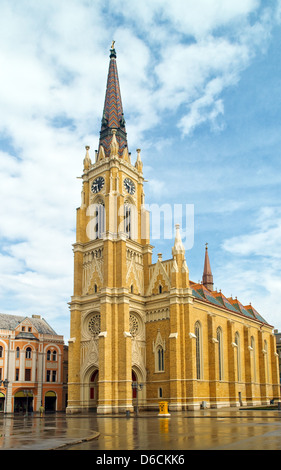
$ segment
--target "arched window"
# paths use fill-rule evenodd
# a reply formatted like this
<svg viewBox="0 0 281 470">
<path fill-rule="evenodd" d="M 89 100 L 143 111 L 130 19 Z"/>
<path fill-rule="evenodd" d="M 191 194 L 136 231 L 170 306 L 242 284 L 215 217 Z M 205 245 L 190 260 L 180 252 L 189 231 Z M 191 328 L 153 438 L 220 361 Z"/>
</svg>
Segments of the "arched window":
<svg viewBox="0 0 281 470">
<path fill-rule="evenodd" d="M 124 230 L 126 235 L 131 239 L 135 239 L 137 234 L 137 217 L 136 206 L 132 203 L 128 201 L 125 201 L 124 208 Z"/>
<path fill-rule="evenodd" d="M 237 373 L 237 380 L 238 382 L 241 381 L 241 369 L 240 352 L 240 339 L 239 334 L 237 331 L 235 334 L 236 353 L 236 357 Z"/>
<path fill-rule="evenodd" d="M 158 346 L 157 353 L 158 369 L 159 373 L 160 371 L 164 371 L 164 350 L 162 346 Z"/>
<path fill-rule="evenodd" d="M 268 352 L 268 345 L 266 340 L 264 340 L 264 345 L 265 361 L 265 382 L 269 382 L 269 369 Z"/>
<path fill-rule="evenodd" d="M 26 350 L 26 359 L 30 359 L 31 357 L 31 351 L 32 351 L 30 347 L 29 346 Z"/>
<path fill-rule="evenodd" d="M 98 200 L 95 204 L 95 232 L 96 238 L 102 238 L 102 236 L 105 230 L 105 210 L 104 203 L 102 200 Z"/>
<path fill-rule="evenodd" d="M 163 293 L 162 292 L 162 285 L 159 285 L 159 294 Z"/>
<path fill-rule="evenodd" d="M 51 359 L 51 352 L 49 349 L 47 352 L 47 360 L 50 361 Z"/>
<path fill-rule="evenodd" d="M 131 215 L 132 217 L 131 208 L 131 204 L 126 203 L 124 206 L 124 214 L 125 232 L 129 239 L 130 237 L 131 239 L 131 222 L 132 224 Z"/>
<path fill-rule="evenodd" d="M 198 320 L 195 324 L 195 328 L 196 346 L 196 378 L 198 379 L 202 379 L 202 336 L 201 325 L 199 321 Z"/>
<path fill-rule="evenodd" d="M 55 361 L 57 360 L 57 351 L 55 350 L 53 350 L 52 356 L 52 360 Z"/>
<path fill-rule="evenodd" d="M 218 351 L 218 365 L 219 379 L 220 381 L 223 380 L 223 345 L 222 341 L 223 339 L 222 335 L 222 331 L 221 327 L 218 327 L 217 330 Z"/>
<path fill-rule="evenodd" d="M 255 341 L 253 335 L 251 338 L 251 347 L 252 365 L 251 363 L 252 371 L 252 377 L 255 383 L 256 381 L 256 358 Z"/>
</svg>

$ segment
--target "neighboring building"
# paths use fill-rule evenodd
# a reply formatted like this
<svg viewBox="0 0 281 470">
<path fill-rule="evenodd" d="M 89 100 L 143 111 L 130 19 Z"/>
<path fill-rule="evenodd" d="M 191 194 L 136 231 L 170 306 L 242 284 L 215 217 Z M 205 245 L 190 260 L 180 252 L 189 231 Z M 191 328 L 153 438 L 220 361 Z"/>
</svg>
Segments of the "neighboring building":
<svg viewBox="0 0 281 470">
<path fill-rule="evenodd" d="M 148 409 L 158 408 L 159 401 L 168 401 L 170 410 L 196 409 L 201 406 L 214 407 L 265 404 L 273 398 L 279 398 L 279 371 L 273 327 L 266 322 L 251 305 L 244 306 L 236 299 L 227 299 L 222 293 L 213 290 L 213 280 L 208 251 L 206 247 L 202 284 L 189 281 L 189 273 L 179 227 L 177 225 L 171 260 L 163 260 L 160 253 L 156 263 L 152 264 L 152 247 L 150 243 L 149 215 L 144 206 L 143 172 L 139 148 L 134 164 L 128 150 L 127 137 L 121 99 L 114 46 L 112 45 L 99 144 L 94 163 L 90 159 L 88 146 L 85 155 L 81 206 L 77 210 L 77 237 L 74 246 L 74 291 L 71 300 L 71 328 L 69 346 L 68 412 L 73 413 L 91 409 L 103 414 L 133 411 L 135 405 Z"/>
<path fill-rule="evenodd" d="M 29 411 L 38 411 L 42 402 L 46 411 L 60 411 L 65 409 L 65 391 L 63 394 L 63 369 L 64 347 L 63 336 L 58 335 L 40 315 L 29 317 L 5 314 L 0 314 L 0 411 L 11 412 L 26 412 L 27 406 Z"/>
</svg>

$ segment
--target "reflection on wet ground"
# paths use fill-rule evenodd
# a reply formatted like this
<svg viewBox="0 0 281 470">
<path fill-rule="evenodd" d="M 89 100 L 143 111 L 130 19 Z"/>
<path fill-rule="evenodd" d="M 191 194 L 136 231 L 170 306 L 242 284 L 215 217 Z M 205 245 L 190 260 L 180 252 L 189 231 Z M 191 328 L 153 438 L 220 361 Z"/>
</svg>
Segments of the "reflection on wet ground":
<svg viewBox="0 0 281 470">
<path fill-rule="evenodd" d="M 87 443 L 83 443 L 71 448 L 78 450 L 109 450 L 113 449 L 128 450 L 157 450 L 161 449 L 170 450 L 186 450 L 253 449 L 281 450 L 281 417 L 249 417 L 245 418 L 235 417 L 192 417 L 173 415 L 169 418 L 131 419 L 124 421 L 109 418 L 97 419 L 97 424 L 100 434 L 99 438 Z"/>
<path fill-rule="evenodd" d="M 0 449 L 47 449 L 60 448 L 70 450 L 214 450 L 281 450 L 281 411 L 274 410 L 270 411 L 223 410 L 217 411 L 204 410 L 196 412 L 172 413 L 169 418 L 159 418 L 156 413 L 140 413 L 138 417 L 112 416 L 100 416 L 93 414 L 85 415 L 54 415 L 41 418 L 35 415 L 27 417 L 1 416 L 0 421 L 1 426 L 0 435 Z"/>
</svg>

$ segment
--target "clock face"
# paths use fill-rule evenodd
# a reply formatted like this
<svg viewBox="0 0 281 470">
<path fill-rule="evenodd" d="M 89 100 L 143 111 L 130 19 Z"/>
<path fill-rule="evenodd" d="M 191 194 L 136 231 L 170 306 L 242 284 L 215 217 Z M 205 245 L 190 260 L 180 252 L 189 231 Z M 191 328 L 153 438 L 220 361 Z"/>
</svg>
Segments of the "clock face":
<svg viewBox="0 0 281 470">
<path fill-rule="evenodd" d="M 127 177 L 124 181 L 124 186 L 128 193 L 130 194 L 134 194 L 135 192 L 135 184 L 128 178 Z"/>
<path fill-rule="evenodd" d="M 104 178 L 100 176 L 93 181 L 93 182 L 91 186 L 91 189 L 93 193 L 97 193 L 101 190 L 104 185 Z"/>
</svg>

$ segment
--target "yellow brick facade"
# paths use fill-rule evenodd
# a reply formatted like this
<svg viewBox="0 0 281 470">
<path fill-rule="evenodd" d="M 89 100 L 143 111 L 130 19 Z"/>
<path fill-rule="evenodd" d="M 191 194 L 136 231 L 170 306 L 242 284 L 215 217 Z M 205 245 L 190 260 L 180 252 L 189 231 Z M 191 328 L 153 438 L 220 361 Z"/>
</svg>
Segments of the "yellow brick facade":
<svg viewBox="0 0 281 470">
<path fill-rule="evenodd" d="M 72 413 L 93 409 L 100 413 L 122 413 L 133 410 L 136 403 L 144 409 L 158 409 L 160 400 L 168 401 L 170 410 L 196 409 L 202 406 L 213 407 L 266 404 L 273 398 L 279 398 L 279 372 L 273 328 L 248 309 L 240 310 L 229 300 L 223 305 L 220 294 L 189 281 L 189 274 L 179 228 L 177 227 L 171 260 L 163 260 L 159 253 L 157 263 L 152 264 L 152 247 L 149 241 L 149 215 L 144 207 L 144 199 L 142 163 L 139 148 L 134 163 L 126 147 L 122 147 L 123 130 L 109 125 L 112 109 L 105 108 L 99 148 L 92 163 L 87 146 L 84 161 L 81 206 L 77 210 L 77 237 L 74 246 L 74 289 L 70 304 L 71 312 L 71 337 L 69 343 L 69 389 L 67 412 Z M 110 67 L 115 67 L 116 55 L 112 49 Z M 131 382 L 139 383 L 137 398 Z M 109 68 L 108 88 L 112 86 Z M 99 188 L 97 181 L 101 176 L 103 182 Z"/>
</svg>

